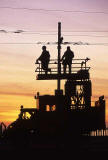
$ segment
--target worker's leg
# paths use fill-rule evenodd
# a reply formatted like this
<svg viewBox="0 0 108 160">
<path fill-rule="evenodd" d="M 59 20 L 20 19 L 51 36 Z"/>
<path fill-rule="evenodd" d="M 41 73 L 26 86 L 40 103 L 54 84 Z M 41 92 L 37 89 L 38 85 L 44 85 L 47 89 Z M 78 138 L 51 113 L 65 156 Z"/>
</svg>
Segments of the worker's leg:
<svg viewBox="0 0 108 160">
<path fill-rule="evenodd" d="M 64 75 L 66 72 L 66 64 L 64 64 L 63 67 Z"/>
<path fill-rule="evenodd" d="M 69 64 L 69 74 L 71 74 L 71 64 Z"/>
<path fill-rule="evenodd" d="M 48 64 L 44 62 L 42 64 L 42 68 L 45 72 L 46 75 L 48 71 Z"/>
<path fill-rule="evenodd" d="M 48 68 L 48 64 L 47 62 L 46 67 L 47 72 L 51 72 L 51 68 Z"/>
</svg>

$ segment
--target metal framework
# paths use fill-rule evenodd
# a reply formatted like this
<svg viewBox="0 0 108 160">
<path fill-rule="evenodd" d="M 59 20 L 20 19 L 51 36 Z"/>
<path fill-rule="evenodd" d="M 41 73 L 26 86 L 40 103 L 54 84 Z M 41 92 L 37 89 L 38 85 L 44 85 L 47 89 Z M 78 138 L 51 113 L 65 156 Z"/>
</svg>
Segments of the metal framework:
<svg viewBox="0 0 108 160">
<path fill-rule="evenodd" d="M 41 63 L 36 63 L 37 67 L 35 71 L 35 72 L 39 74 L 37 75 L 36 79 L 39 80 L 47 80 L 45 79 L 52 80 L 50 79 L 55 80 L 59 78 L 59 80 L 66 79 L 75 79 L 76 76 L 76 79 L 89 79 L 89 74 L 88 74 L 90 67 L 87 66 L 88 59 L 89 60 L 91 59 L 87 58 L 85 59 L 73 59 L 73 63 L 71 65 L 71 74 L 69 74 L 68 67 L 65 74 L 64 74 L 63 70 L 63 66 L 61 62 L 60 61 L 60 65 L 59 63 L 61 71 L 62 72 L 58 73 L 58 64 L 56 59 L 54 59 L 50 60 L 49 67 L 50 69 L 51 67 L 51 72 L 48 72 L 46 75 L 45 72 L 42 68 L 41 65 Z"/>
</svg>

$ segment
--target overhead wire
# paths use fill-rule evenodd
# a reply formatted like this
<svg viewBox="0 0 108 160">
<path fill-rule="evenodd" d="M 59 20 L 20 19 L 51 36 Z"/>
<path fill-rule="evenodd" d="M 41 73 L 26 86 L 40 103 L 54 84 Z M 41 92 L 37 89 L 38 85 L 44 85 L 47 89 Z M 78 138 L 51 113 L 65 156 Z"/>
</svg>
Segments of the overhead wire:
<svg viewBox="0 0 108 160">
<path fill-rule="evenodd" d="M 92 37 L 101 37 L 108 38 L 108 36 L 98 35 L 62 35 L 65 36 L 74 36 L 72 37 L 76 36 L 80 36 L 79 37 L 81 36 Z"/>
<path fill-rule="evenodd" d="M 29 34 L 42 35 L 46 35 L 44 36 L 48 35 L 48 36 L 52 35 L 56 35 L 59 33 L 56 33 L 52 32 L 54 33 L 48 32 L 50 33 L 46 32 L 41 32 L 43 33 L 37 32 L 32 32 L 19 30 L 17 31 L 12 31 L 0 30 L 0 33 L 15 33 L 16 34 L 17 32 L 17 35 L 22 34 Z M 78 36 L 76 37 L 80 36 L 93 37 L 101 37 L 108 38 L 108 36 L 102 35 L 91 35 L 85 34 L 87 35 L 83 34 L 84 35 L 80 34 L 81 35 L 77 34 L 78 35 L 72 34 L 62 34 L 62 36 Z M 69 33 L 69 32 L 68 31 L 68 33 Z"/>
<path fill-rule="evenodd" d="M 18 45 L 16 44 L 21 45 L 29 45 L 27 44 L 33 45 L 31 44 L 40 45 L 56 45 L 59 43 L 57 42 L 12 42 L 14 43 L 10 42 L 11 43 L 7 42 L 3 42 L 1 43 L 0 41 L 0 45 L 14 45 L 14 44 Z M 108 43 L 95 43 L 83 42 L 79 41 L 81 42 L 63 42 L 62 45 L 69 45 L 67 44 L 76 45 L 87 45 L 85 46 L 94 45 L 101 45 L 108 46 Z"/>
<path fill-rule="evenodd" d="M 91 11 L 77 10 L 70 10 L 56 9 L 51 9 L 37 8 L 30 8 L 24 7 L 20 8 L 22 7 L 17 7 L 3 6 L 4 7 L 0 7 L 0 9 L 11 9 L 16 10 L 14 9 L 19 10 L 23 10 L 36 11 L 52 12 L 61 12 L 74 13 L 85 13 L 90 14 L 88 13 L 93 14 L 108 14 L 108 12 L 102 11 Z"/>
<path fill-rule="evenodd" d="M 53 34 L 57 34 L 57 31 L 51 30 L 53 31 L 49 30 L 44 31 L 46 30 L 42 31 L 44 30 L 31 31 L 27 30 L 29 31 L 18 29 L 20 30 L 10 31 L 4 29 L 0 29 L 0 33 L 14 33 L 21 34 L 19 33 L 24 34 L 41 34 L 45 33 L 43 34 L 48 33 L 46 34 L 50 33 L 49 34 L 55 33 Z M 82 32 L 88 33 L 87 32 L 89 33 L 90 31 L 90 33 L 95 32 L 96 33 L 100 32 L 105 33 L 103 32 L 107 33 L 108 31 L 108 30 L 98 30 L 100 31 L 96 30 L 73 30 L 71 31 L 67 30 L 63 30 L 62 33 L 71 33 L 76 32 L 74 33 L 79 32 L 81 33 Z"/>
<path fill-rule="evenodd" d="M 92 13 L 96 14 L 94 13 L 99 14 L 108 14 L 108 12 L 98 11 L 92 11 L 76 10 L 64 10 L 52 9 L 36 8 L 29 8 L 25 7 L 19 8 L 20 7 L 15 7 L 3 6 L 5 7 L 0 7 L 2 9 L 11 9 L 26 10 L 40 11 L 51 12 L 69 12 L 74 13 L 72 12 L 77 13 Z M 1 31 L 0 29 L 0 33 L 15 33 L 20 34 L 18 33 L 25 34 L 30 34 L 45 35 L 45 36 L 48 35 L 57 35 L 57 33 L 56 33 L 57 31 L 25 31 L 21 30 L 13 31 L 7 31 L 2 29 Z M 90 43 L 92 44 L 88 43 L 70 42 L 66 42 L 62 43 L 65 45 L 66 44 L 81 45 L 108 45 L 108 43 Z M 69 31 L 69 30 L 67 31 L 65 31 L 67 30 L 61 31 L 65 33 L 65 32 L 69 33 L 76 32 L 94 32 L 98 33 L 99 32 L 103 32 L 107 33 L 108 31 L 106 30 L 99 30 L 101 31 L 93 30 L 85 30 L 87 31 L 81 30 L 77 30 L 79 31 L 75 30 Z M 68 34 L 63 34 L 63 36 L 81 36 L 96 37 L 104 37 L 104 38 L 106 37 L 107 39 L 108 36 L 102 35 L 86 35 L 88 34 L 84 35 L 85 34 L 81 35 L 82 34 L 78 35 L 69 34 L 67 35 Z M 1 44 L 41 44 L 44 42 L 32 43 L 31 42 L 25 43 L 26 42 L 23 43 L 19 42 L 21 43 L 0 43 Z M 46 44 L 55 44 L 58 42 L 49 42 Z M 43 33 L 40 33 L 41 32 Z M 46 32 L 48 33 L 45 33 Z"/>
</svg>

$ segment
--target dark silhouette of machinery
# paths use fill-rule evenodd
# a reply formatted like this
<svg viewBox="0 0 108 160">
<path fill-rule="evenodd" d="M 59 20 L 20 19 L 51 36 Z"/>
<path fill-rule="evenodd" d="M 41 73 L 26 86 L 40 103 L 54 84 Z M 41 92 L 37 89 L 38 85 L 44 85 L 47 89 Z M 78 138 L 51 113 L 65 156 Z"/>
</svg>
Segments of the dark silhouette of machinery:
<svg viewBox="0 0 108 160">
<path fill-rule="evenodd" d="M 72 68 L 71 73 L 64 73 L 62 64 L 60 60 L 61 58 L 61 45 L 62 41 L 61 32 L 61 22 L 58 25 L 58 56 L 57 60 L 50 60 L 49 64 L 51 71 L 46 74 L 42 68 L 41 63 L 36 63 L 37 67 L 35 72 L 38 73 L 36 79 L 39 80 L 57 80 L 57 88 L 55 91 L 54 95 L 42 95 L 38 92 L 35 97 L 37 104 L 37 108 L 24 108 L 22 105 L 21 107 L 19 116 L 17 120 L 8 126 L 5 132 L 5 137 L 12 137 L 12 139 L 20 137 L 21 140 L 29 137 L 32 140 L 36 139 L 36 143 L 44 137 L 44 139 L 51 137 L 56 138 L 64 137 L 68 137 L 83 136 L 90 133 L 92 131 L 101 130 L 105 130 L 106 126 L 105 119 L 105 103 L 104 96 L 99 97 L 99 100 L 95 102 L 93 107 L 91 103 L 92 89 L 92 83 L 90 79 L 90 75 L 89 73 L 90 67 L 87 66 L 87 62 L 91 59 L 87 58 L 83 59 L 72 59 Z M 64 87 L 64 90 L 61 90 L 60 83 L 62 79 L 66 80 Z M 24 137 L 21 139 L 21 135 Z"/>
</svg>

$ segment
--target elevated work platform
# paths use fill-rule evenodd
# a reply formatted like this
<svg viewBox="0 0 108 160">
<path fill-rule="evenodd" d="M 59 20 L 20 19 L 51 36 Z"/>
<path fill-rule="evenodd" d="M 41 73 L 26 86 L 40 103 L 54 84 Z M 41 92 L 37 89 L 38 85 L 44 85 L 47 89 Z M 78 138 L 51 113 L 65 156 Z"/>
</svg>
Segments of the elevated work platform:
<svg viewBox="0 0 108 160">
<path fill-rule="evenodd" d="M 69 73 L 69 69 L 67 65 L 67 69 L 65 74 L 63 71 L 63 66 L 60 62 L 61 74 L 58 74 L 58 65 L 57 60 L 50 60 L 49 67 L 52 70 L 49 72 L 47 72 L 47 74 L 44 73 L 46 72 L 42 69 L 41 64 L 42 63 L 37 63 L 38 66 L 37 67 L 35 71 L 36 72 L 38 73 L 36 77 L 37 80 L 57 80 L 59 78 L 60 80 L 64 79 L 75 80 L 84 80 L 89 79 L 89 71 L 90 67 L 87 67 L 86 62 L 90 59 L 88 58 L 84 59 L 73 59 L 73 62 L 71 66 L 71 73 Z"/>
</svg>

